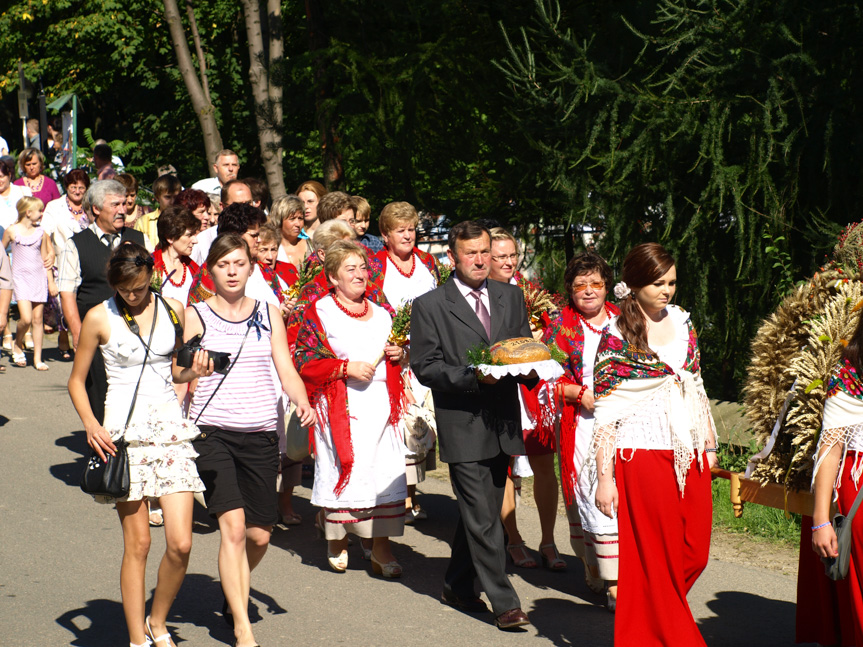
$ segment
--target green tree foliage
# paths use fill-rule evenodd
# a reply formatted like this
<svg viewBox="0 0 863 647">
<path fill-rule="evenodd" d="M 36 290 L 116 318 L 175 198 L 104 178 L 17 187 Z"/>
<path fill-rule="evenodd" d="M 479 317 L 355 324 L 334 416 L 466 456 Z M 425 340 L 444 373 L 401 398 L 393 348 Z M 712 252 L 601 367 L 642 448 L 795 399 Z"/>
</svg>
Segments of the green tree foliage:
<svg viewBox="0 0 863 647">
<path fill-rule="evenodd" d="M 502 30 L 509 43 L 509 54 L 497 62 L 513 92 L 511 114 L 543 158 L 547 186 L 565 198 L 568 219 L 600 228 L 599 251 L 618 264 L 632 245 L 652 239 L 666 245 L 678 260 L 679 302 L 693 313 L 702 338 L 708 384 L 715 396 L 734 398 L 747 362 L 749 341 L 759 320 L 776 304 L 775 287 L 808 275 L 834 240 L 840 226 L 862 217 L 859 175 L 863 140 L 856 98 L 863 89 L 856 71 L 863 15 L 857 3 L 768 2 L 757 0 L 676 0 L 567 3 L 565 11 L 555 0 L 536 0 L 536 17 L 526 28 Z"/>
</svg>

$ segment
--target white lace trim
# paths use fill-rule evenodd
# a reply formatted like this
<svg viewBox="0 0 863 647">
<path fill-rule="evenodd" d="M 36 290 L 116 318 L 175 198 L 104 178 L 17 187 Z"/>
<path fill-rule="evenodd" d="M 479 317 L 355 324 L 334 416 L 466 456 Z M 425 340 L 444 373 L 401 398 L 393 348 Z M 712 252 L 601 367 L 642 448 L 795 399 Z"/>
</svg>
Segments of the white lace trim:
<svg viewBox="0 0 863 647">
<path fill-rule="evenodd" d="M 815 464 L 813 472 L 812 485 L 814 490 L 815 478 L 825 458 L 834 446 L 840 443 L 843 447 L 842 455 L 834 484 L 834 501 L 838 500 L 838 492 L 848 452 L 853 451 L 858 452 L 851 469 L 851 476 L 856 488 L 859 489 L 860 478 L 863 473 L 863 435 L 863 423 L 858 423 L 849 426 L 825 428 L 821 431 L 815 455 Z"/>
<path fill-rule="evenodd" d="M 585 466 L 595 463 L 598 452 L 603 449 L 602 473 L 612 466 L 617 450 L 630 449 L 629 457 L 620 456 L 624 460 L 631 460 L 636 449 L 673 449 L 676 475 L 680 492 L 684 491 L 687 473 L 693 459 L 697 459 L 701 469 L 704 450 L 710 437 L 715 437 L 715 426 L 709 406 L 709 401 L 704 391 L 700 377 L 681 370 L 674 378 L 669 378 L 645 398 L 621 410 L 615 419 L 594 428 L 593 438 Z"/>
</svg>

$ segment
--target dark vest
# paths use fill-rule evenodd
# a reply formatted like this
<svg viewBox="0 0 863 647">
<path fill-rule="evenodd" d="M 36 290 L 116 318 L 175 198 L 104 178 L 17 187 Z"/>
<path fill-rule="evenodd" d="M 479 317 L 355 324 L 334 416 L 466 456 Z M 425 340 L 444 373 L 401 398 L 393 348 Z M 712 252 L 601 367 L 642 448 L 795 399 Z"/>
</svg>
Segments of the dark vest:
<svg viewBox="0 0 863 647">
<path fill-rule="evenodd" d="M 90 309 L 114 295 L 114 291 L 109 285 L 106 277 L 107 265 L 112 251 L 104 244 L 93 230 L 88 228 L 72 236 L 72 240 L 76 246 L 78 251 L 81 274 L 81 283 L 77 292 L 76 299 L 80 317 L 82 321 Z M 129 227 L 125 227 L 122 232 L 120 241 L 132 241 L 144 246 L 144 234 Z"/>
</svg>

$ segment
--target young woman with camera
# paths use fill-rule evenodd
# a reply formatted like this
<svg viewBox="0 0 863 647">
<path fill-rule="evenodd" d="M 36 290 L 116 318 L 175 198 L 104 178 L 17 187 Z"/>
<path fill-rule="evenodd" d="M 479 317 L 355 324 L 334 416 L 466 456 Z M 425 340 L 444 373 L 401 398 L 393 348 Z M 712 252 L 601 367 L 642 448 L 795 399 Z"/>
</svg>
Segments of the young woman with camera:
<svg viewBox="0 0 863 647">
<path fill-rule="evenodd" d="M 123 531 L 124 553 L 121 569 L 122 602 L 132 647 L 144 647 L 151 639 L 160 647 L 173 646 L 166 627 L 167 614 L 185 576 L 192 540 L 193 493 L 204 490 L 195 467 L 196 454 L 190 441 L 198 434 L 194 425 L 183 419 L 172 381 L 187 382 L 213 372 L 205 353 L 196 353 L 189 368 L 180 368 L 171 362 L 183 321 L 182 304 L 156 295 L 150 289 L 154 262 L 145 248 L 133 242 L 125 242 L 112 253 L 107 270 L 107 282 L 118 294 L 90 310 L 84 319 L 68 388 L 74 405 L 85 427 L 88 444 L 102 460 L 117 449 L 115 442 L 125 431 L 130 468 L 130 493 L 122 499 L 98 499 L 102 502 L 115 503 Z M 145 616 L 145 573 L 150 541 L 149 521 L 146 500 L 149 496 L 161 502 L 164 518 L 166 549 L 159 570 L 149 618 Z M 90 364 L 97 350 L 103 354 L 108 380 L 104 424 L 100 426 L 90 406 L 84 385 Z"/>
<path fill-rule="evenodd" d="M 248 617 L 250 573 L 260 562 L 268 547 L 273 525 L 279 520 L 276 482 L 279 466 L 277 427 L 277 400 L 283 389 L 296 406 L 301 423 L 306 427 L 315 423 L 315 417 L 303 384 L 290 358 L 285 328 L 278 308 L 245 296 L 246 283 L 255 269 L 249 247 L 243 236 L 229 232 L 214 239 L 206 262 L 216 291 L 213 296 L 186 309 L 185 340 L 201 335 L 200 345 L 206 350 L 230 354 L 230 361 L 222 373 L 199 379 L 190 409 L 190 416 L 201 430 L 193 445 L 199 454 L 198 471 L 206 486 L 205 497 L 209 513 L 218 520 L 221 535 L 219 569 L 225 603 L 222 610 L 226 621 L 233 626 L 237 647 L 256 645 Z M 275 383 L 271 369 L 273 364 L 281 384 Z"/>
</svg>

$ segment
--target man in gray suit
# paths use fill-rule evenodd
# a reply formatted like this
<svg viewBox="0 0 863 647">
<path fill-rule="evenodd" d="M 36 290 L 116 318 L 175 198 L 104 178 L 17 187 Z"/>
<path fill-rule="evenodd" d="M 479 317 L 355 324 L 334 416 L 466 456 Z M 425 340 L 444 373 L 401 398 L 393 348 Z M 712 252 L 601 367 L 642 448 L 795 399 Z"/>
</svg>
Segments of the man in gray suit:
<svg viewBox="0 0 863 647">
<path fill-rule="evenodd" d="M 503 530 L 499 519 L 510 455 L 524 454 L 516 379 L 509 377 L 498 380 L 480 374 L 467 364 L 466 353 L 470 348 L 507 339 L 531 336 L 523 295 L 516 286 L 488 280 L 491 251 L 489 230 L 475 221 L 456 224 L 450 232 L 448 256 L 455 269 L 447 283 L 413 301 L 411 321 L 411 367 L 420 382 L 431 389 L 434 401 L 441 459 L 449 464 L 451 481 L 460 511 L 441 601 L 468 612 L 488 611 L 485 603 L 478 598 L 475 587 L 477 577 L 491 604 L 497 626 L 507 630 L 530 623 L 521 608 L 518 596 L 506 576 Z"/>
</svg>

